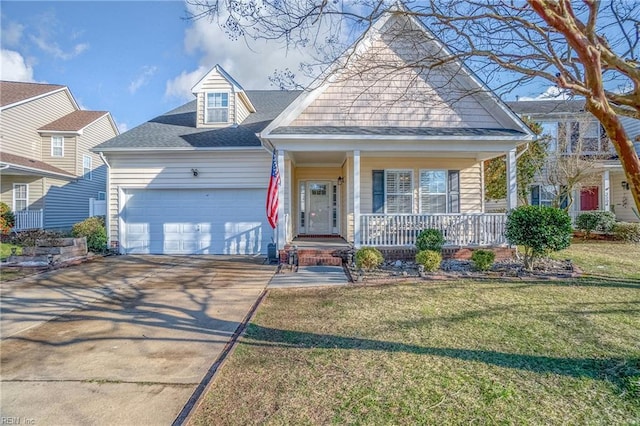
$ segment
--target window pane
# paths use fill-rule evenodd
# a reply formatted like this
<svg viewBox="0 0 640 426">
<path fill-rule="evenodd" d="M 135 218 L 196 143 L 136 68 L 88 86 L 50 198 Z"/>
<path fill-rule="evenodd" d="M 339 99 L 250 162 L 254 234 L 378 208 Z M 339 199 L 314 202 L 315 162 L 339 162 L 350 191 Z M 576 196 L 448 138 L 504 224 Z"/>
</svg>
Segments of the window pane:
<svg viewBox="0 0 640 426">
<path fill-rule="evenodd" d="M 412 171 L 386 171 L 386 209 L 387 213 L 413 213 Z"/>
<path fill-rule="evenodd" d="M 422 213 L 446 213 L 447 197 L 447 171 L 431 170 L 425 170 L 421 172 L 420 178 L 421 183 L 420 192 L 421 196 L 420 201 Z"/>
<path fill-rule="evenodd" d="M 220 122 L 227 122 L 228 120 L 228 109 L 223 109 L 213 108 L 207 110 L 207 122 L 211 123 Z"/>
<path fill-rule="evenodd" d="M 555 122 L 541 122 L 542 132 L 541 137 L 547 136 L 547 152 L 557 152 L 557 146 L 558 124 Z"/>
</svg>

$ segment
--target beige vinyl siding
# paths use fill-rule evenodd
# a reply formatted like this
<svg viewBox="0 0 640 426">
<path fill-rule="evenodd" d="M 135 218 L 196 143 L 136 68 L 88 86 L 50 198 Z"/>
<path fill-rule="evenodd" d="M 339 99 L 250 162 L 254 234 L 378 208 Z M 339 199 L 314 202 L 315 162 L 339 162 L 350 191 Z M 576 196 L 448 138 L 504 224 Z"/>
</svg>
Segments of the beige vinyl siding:
<svg viewBox="0 0 640 426">
<path fill-rule="evenodd" d="M 201 90 L 197 95 L 197 127 L 200 128 L 216 127 L 225 126 L 234 122 L 234 112 L 236 100 L 233 91 L 232 84 L 219 74 L 219 73 L 215 72 L 210 74 L 208 79 L 204 81 Z M 224 92 L 228 93 L 229 106 L 228 121 L 227 123 L 219 123 L 211 124 L 205 123 L 206 101 L 205 97 L 207 92 Z"/>
<path fill-rule="evenodd" d="M 2 131 L 2 151 L 13 154 L 38 160 L 42 160 L 42 138 L 36 130 L 76 110 L 66 90 L 34 100 L 1 111 Z"/>
<path fill-rule="evenodd" d="M 468 84 L 461 82 L 467 78 L 450 67 L 440 67 L 418 73 L 406 64 L 437 53 L 431 51 L 432 46 L 412 40 L 408 42 L 403 36 L 386 35 L 374 42 L 369 50 L 359 56 L 353 56 L 347 70 L 334 82 L 292 122 L 291 126 L 315 126 L 324 125 L 347 126 L 463 127 L 494 128 L 502 127 L 475 96 L 469 94 Z M 420 34 L 410 33 L 410 37 L 425 37 Z"/>
<path fill-rule="evenodd" d="M 441 170 L 460 170 L 460 213 L 480 213 L 482 209 L 482 196 L 480 163 L 473 159 L 420 158 L 373 158 L 361 157 L 361 201 L 360 208 L 362 214 L 372 213 L 372 170 L 407 169 L 413 170 L 413 213 L 419 213 L 419 172 L 424 169 Z"/>
<path fill-rule="evenodd" d="M 77 152 L 76 148 L 77 140 L 76 136 L 67 136 L 59 135 L 64 138 L 64 157 L 55 157 L 51 155 L 52 135 L 46 135 L 42 137 L 42 161 L 52 165 L 75 175 L 79 175 L 76 165 L 77 161 Z"/>
<path fill-rule="evenodd" d="M 246 105 L 241 100 L 239 94 L 236 93 L 235 97 L 236 97 L 235 101 L 237 102 L 237 123 L 240 124 L 249 116 L 250 112 Z"/>
<path fill-rule="evenodd" d="M 89 198 L 97 198 L 99 192 L 106 192 L 107 168 L 98 154 L 88 151 L 93 147 L 117 135 L 108 117 L 103 116 L 83 129 L 82 135 L 65 139 L 65 159 L 67 159 L 67 141 L 72 139 L 74 143 L 68 143 L 74 147 L 73 156 L 68 156 L 74 161 L 68 170 L 80 178 L 71 182 L 58 180 L 50 178 L 46 179 L 46 208 L 44 220 L 46 229 L 69 229 L 76 223 L 86 219 L 89 215 Z M 83 176 L 83 155 L 89 155 L 92 159 L 92 172 L 91 181 Z M 56 165 L 52 159 L 51 163 Z"/>
<path fill-rule="evenodd" d="M 610 198 L 611 205 L 615 213 L 617 220 L 628 222 L 638 222 L 639 220 L 632 210 L 635 206 L 631 191 L 623 189 L 621 183 L 623 181 L 627 181 L 626 177 L 623 172 L 611 172 L 610 177 L 611 200 Z"/>
<path fill-rule="evenodd" d="M 13 210 L 13 183 L 24 184 L 28 184 L 29 210 L 34 210 L 43 209 L 45 205 L 43 197 L 43 179 L 38 177 L 30 176 L 2 175 L 0 180 L 1 194 L 0 200 L 8 205 Z"/>
<path fill-rule="evenodd" d="M 109 210 L 112 241 L 118 241 L 119 188 L 264 188 L 266 201 L 266 189 L 268 185 L 271 166 L 271 155 L 264 150 L 231 152 L 227 151 L 209 151 L 157 153 L 149 152 L 122 154 L 109 154 L 107 158 L 111 166 L 111 173 L 109 193 Z M 192 175 L 191 169 L 198 169 L 198 178 Z"/>
</svg>

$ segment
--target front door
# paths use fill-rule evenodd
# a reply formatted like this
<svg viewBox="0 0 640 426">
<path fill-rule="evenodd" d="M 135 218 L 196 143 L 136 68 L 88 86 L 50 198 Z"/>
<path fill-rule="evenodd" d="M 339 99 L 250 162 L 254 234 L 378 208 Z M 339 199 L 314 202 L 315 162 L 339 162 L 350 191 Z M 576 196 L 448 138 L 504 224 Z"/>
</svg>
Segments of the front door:
<svg viewBox="0 0 640 426">
<path fill-rule="evenodd" d="M 307 210 L 308 218 L 308 223 L 306 233 L 311 234 L 321 234 L 326 235 L 332 233 L 332 192 L 333 184 L 329 181 L 315 181 L 311 182 L 307 182 L 308 206 Z"/>
<path fill-rule="evenodd" d="M 591 211 L 599 209 L 599 189 L 596 185 L 592 187 L 587 187 L 582 189 L 580 193 L 580 211 Z"/>
</svg>

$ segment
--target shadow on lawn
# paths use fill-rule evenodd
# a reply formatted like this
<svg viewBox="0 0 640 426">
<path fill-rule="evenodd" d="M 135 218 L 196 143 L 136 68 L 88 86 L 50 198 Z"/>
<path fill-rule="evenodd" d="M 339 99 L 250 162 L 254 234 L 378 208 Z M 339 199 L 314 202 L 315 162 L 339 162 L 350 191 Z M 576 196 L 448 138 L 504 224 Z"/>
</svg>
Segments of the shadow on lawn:
<svg viewBox="0 0 640 426">
<path fill-rule="evenodd" d="M 630 385 L 626 383 L 629 377 L 640 377 L 640 358 L 572 358 L 517 354 L 483 350 L 448 348 L 423 346 L 387 341 L 285 330 L 276 329 L 250 324 L 247 329 L 243 343 L 254 346 L 279 347 L 302 349 L 313 349 L 318 348 L 389 352 L 396 352 L 443 357 L 465 361 L 477 362 L 506 368 L 523 370 L 541 374 L 554 374 L 578 378 L 587 378 L 612 382 L 623 390 Z"/>
</svg>

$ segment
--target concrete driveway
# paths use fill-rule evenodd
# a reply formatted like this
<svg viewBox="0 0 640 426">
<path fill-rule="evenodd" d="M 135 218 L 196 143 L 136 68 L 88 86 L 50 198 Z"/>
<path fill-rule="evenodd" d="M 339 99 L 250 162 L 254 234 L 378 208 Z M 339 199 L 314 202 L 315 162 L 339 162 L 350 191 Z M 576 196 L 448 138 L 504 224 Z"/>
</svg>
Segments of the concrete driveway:
<svg viewBox="0 0 640 426">
<path fill-rule="evenodd" d="M 119 256 L 99 259 L 91 262 L 1 285 L 0 402 L 2 421 L 10 418 L 23 424 L 142 424 L 167 425 L 173 422 L 273 275 L 275 267 L 261 264 L 261 259 L 217 256 Z"/>
</svg>

